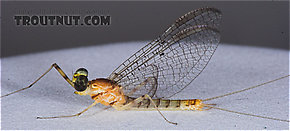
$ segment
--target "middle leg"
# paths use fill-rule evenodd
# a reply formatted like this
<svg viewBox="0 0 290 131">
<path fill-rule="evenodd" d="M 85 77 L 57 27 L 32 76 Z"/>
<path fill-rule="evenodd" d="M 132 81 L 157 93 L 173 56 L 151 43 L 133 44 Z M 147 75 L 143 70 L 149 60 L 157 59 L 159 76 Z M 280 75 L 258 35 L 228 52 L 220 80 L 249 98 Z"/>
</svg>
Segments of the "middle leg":
<svg viewBox="0 0 290 131">
<path fill-rule="evenodd" d="M 126 104 L 120 106 L 118 105 L 113 105 L 113 107 L 117 110 L 122 111 L 120 110 L 125 110 L 129 109 L 136 104 L 137 104 L 143 101 L 144 100 L 149 99 L 150 101 L 154 106 L 154 107 L 163 118 L 168 122 L 172 124 L 178 125 L 176 124 L 178 123 L 172 122 L 170 121 L 166 119 L 166 118 L 160 111 L 151 97 L 147 94 L 144 95 L 135 99 L 131 101 L 126 103 Z M 157 79 L 154 77 L 150 77 L 148 78 L 144 81 L 142 82 L 138 85 L 132 90 L 127 94 L 129 96 L 133 94 L 137 91 L 140 90 L 143 86 L 143 89 L 145 85 L 149 83 L 147 82 L 152 82 L 151 86 L 152 86 L 150 91 L 147 93 L 151 93 L 149 92 L 154 91 L 154 93 L 151 94 L 154 94 L 156 90 L 157 88 Z"/>
</svg>

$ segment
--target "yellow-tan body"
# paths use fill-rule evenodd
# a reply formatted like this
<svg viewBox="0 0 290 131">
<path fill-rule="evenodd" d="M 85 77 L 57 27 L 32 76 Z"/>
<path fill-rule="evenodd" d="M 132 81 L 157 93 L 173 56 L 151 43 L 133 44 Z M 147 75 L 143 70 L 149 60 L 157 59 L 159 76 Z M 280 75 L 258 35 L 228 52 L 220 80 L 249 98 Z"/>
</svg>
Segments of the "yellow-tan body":
<svg viewBox="0 0 290 131">
<path fill-rule="evenodd" d="M 203 107 L 202 100 L 198 99 L 182 100 L 169 100 L 157 99 L 153 99 L 154 103 L 155 103 L 159 110 L 171 111 L 180 110 L 197 110 L 201 111 L 204 109 L 202 109 Z M 150 100 L 146 99 L 148 100 L 144 100 L 139 103 L 133 105 L 130 109 L 131 110 L 139 110 L 150 111 L 157 110 L 153 108 L 155 107 L 154 106 L 153 104 Z"/>
<path fill-rule="evenodd" d="M 99 78 L 88 82 L 88 87 L 85 91 L 79 92 L 75 92 L 76 94 L 83 95 L 90 95 L 92 99 L 96 101 L 98 103 L 100 103 L 107 106 L 109 105 L 113 107 L 117 110 L 120 110 L 120 108 L 128 103 L 133 101 L 133 102 L 132 106 L 128 107 L 128 109 L 133 110 L 157 110 L 155 109 L 154 108 L 154 104 L 149 99 L 145 99 L 139 102 L 139 101 L 134 102 L 135 98 L 129 97 L 123 94 L 122 87 L 115 82 L 111 80 L 102 78 Z M 153 101 L 160 110 L 199 110 L 201 111 L 203 107 L 202 100 L 198 99 L 182 100 L 169 100 L 157 99 L 153 99 Z"/>
<path fill-rule="evenodd" d="M 114 106 L 118 106 L 122 105 L 126 103 L 126 99 L 124 94 L 121 89 L 121 86 L 110 80 L 102 78 L 100 78 L 88 82 L 88 88 L 84 91 L 80 92 L 76 92 L 76 94 L 83 95 L 90 95 L 93 100 L 97 101 L 97 102 L 107 106 L 110 105 L 114 107 Z"/>
</svg>

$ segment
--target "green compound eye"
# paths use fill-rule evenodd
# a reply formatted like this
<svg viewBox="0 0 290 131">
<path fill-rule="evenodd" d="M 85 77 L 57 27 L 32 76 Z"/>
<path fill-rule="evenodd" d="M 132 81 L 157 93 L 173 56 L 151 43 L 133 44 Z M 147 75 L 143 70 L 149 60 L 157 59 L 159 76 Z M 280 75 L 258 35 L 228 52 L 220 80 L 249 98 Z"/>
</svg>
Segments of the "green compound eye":
<svg viewBox="0 0 290 131">
<path fill-rule="evenodd" d="M 79 68 L 74 74 L 72 82 L 74 83 L 74 88 L 78 91 L 82 91 L 86 90 L 88 82 L 88 77 L 87 79 L 88 75 L 88 71 L 84 68 Z"/>
<path fill-rule="evenodd" d="M 76 72 L 75 74 L 81 75 L 88 76 L 88 71 L 84 68 L 79 68 Z"/>
<path fill-rule="evenodd" d="M 81 75 L 77 77 L 75 82 L 74 83 L 74 88 L 78 91 L 82 91 L 86 90 L 88 81 L 88 78 L 85 76 Z"/>
</svg>

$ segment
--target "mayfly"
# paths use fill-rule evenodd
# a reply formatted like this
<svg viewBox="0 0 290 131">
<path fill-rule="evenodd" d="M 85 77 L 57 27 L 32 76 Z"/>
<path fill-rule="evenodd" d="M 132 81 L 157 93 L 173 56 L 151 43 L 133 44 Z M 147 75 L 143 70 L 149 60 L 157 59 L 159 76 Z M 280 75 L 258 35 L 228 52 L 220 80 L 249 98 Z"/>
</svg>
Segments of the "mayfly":
<svg viewBox="0 0 290 131">
<path fill-rule="evenodd" d="M 180 92 L 190 84 L 204 69 L 210 60 L 216 49 L 220 40 L 219 26 L 221 22 L 222 14 L 218 9 L 212 8 L 202 8 L 191 11 L 177 19 L 165 32 L 156 39 L 146 45 L 130 57 L 112 72 L 108 78 L 99 78 L 89 81 L 88 78 L 88 71 L 84 68 L 79 68 L 73 75 L 71 80 L 56 63 L 52 64 L 50 68 L 29 86 L 0 97 L 1 98 L 29 88 L 31 87 L 54 67 L 60 74 L 71 86 L 75 88 L 75 94 L 82 95 L 90 95 L 94 102 L 88 107 L 82 111 L 74 115 L 46 117 L 37 117 L 37 119 L 45 119 L 69 117 L 79 116 L 80 115 L 98 103 L 115 108 L 117 110 L 157 110 L 166 121 L 172 124 L 178 124 L 167 119 L 159 110 L 207 110 L 213 108 L 225 111 L 252 116 L 281 121 L 290 121 L 267 117 L 232 111 L 216 107 L 212 104 L 205 104 L 203 102 L 248 90 L 289 76 L 282 77 L 262 84 L 224 95 L 203 100 L 199 99 L 177 100 L 169 100 L 170 97 Z"/>
</svg>

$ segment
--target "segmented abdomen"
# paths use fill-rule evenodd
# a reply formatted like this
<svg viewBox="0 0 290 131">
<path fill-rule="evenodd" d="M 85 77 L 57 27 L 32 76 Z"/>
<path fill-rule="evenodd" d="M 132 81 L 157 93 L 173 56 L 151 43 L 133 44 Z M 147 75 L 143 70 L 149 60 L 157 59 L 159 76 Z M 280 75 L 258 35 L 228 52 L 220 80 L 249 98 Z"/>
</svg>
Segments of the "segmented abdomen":
<svg viewBox="0 0 290 131">
<path fill-rule="evenodd" d="M 159 110 L 202 110 L 203 107 L 202 100 L 198 99 L 182 100 L 169 100 L 157 99 L 153 99 L 154 103 L 155 103 Z M 154 107 L 153 103 L 148 99 L 147 99 L 135 104 L 128 110 L 156 110 Z M 132 97 L 131 99 L 133 100 Z"/>
</svg>

